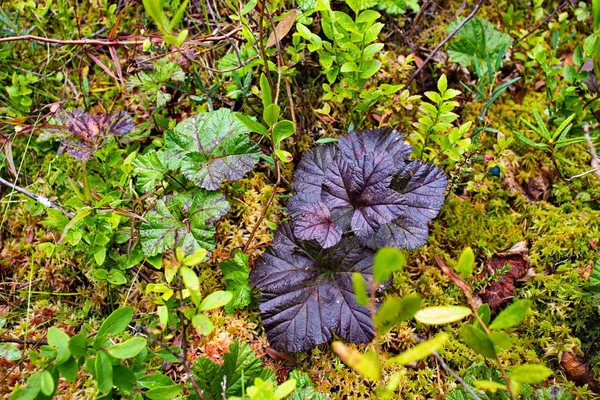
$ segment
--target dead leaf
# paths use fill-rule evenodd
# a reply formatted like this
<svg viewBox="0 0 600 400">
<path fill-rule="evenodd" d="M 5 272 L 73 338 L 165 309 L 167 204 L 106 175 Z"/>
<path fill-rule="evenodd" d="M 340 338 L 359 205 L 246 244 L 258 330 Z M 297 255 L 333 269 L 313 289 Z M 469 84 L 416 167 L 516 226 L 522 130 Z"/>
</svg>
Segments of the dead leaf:
<svg viewBox="0 0 600 400">
<path fill-rule="evenodd" d="M 265 350 L 266 354 L 270 357 L 276 361 L 281 362 L 285 365 L 290 366 L 294 366 L 296 363 L 296 358 L 291 354 L 283 352 L 280 352 L 275 350 L 268 346 Z"/>
<path fill-rule="evenodd" d="M 282 18 L 275 28 L 269 37 L 267 41 L 266 47 L 268 48 L 273 46 L 279 42 L 288 34 L 294 23 L 297 13 L 297 9 L 292 9 L 286 16 Z"/>
<path fill-rule="evenodd" d="M 566 352 L 561 355 L 560 364 L 565 371 L 567 378 L 579 385 L 583 385 L 587 384 L 590 389 L 596 393 L 600 393 L 600 386 L 596 380 L 592 378 L 589 366 L 583 357 L 581 357 L 571 352 Z"/>
<path fill-rule="evenodd" d="M 527 275 L 529 267 L 528 248 L 525 241 L 521 241 L 505 252 L 497 253 L 488 261 L 484 271 L 473 278 L 477 281 L 479 280 L 483 281 L 491 275 L 496 275 L 492 277 L 493 282 L 481 290 L 478 294 L 484 302 L 488 304 L 492 310 L 496 309 L 514 297 L 515 286 L 515 282 Z M 498 276 L 496 270 L 502 269 L 507 264 L 511 265 L 508 272 L 501 276 Z"/>
<path fill-rule="evenodd" d="M 15 178 L 17 175 L 17 171 L 14 162 L 12 151 L 11 141 L 9 140 L 5 142 L 4 148 L 4 152 L 8 166 L 8 169 Z"/>
</svg>

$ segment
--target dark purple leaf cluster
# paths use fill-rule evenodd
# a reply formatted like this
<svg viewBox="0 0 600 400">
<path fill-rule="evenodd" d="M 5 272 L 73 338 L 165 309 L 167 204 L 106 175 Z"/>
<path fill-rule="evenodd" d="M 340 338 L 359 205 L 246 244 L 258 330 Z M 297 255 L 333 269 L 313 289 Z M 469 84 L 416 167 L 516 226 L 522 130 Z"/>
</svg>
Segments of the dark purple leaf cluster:
<svg viewBox="0 0 600 400">
<path fill-rule="evenodd" d="M 126 134 L 132 130 L 134 125 L 133 119 L 126 112 L 122 111 L 111 113 L 88 114 L 82 110 L 76 109 L 71 112 L 67 111 L 61 111 L 57 116 L 57 123 L 63 127 L 59 130 L 63 137 L 61 145 L 58 152 L 60 154 L 66 150 L 71 156 L 79 160 L 86 160 L 90 159 L 93 153 L 101 147 L 104 140 L 112 136 L 121 136 Z"/>
<path fill-rule="evenodd" d="M 373 257 L 376 250 L 384 246 L 412 249 L 425 244 L 428 234 L 427 223 L 437 215 L 443 203 L 447 180 L 445 174 L 435 166 L 408 159 L 413 149 L 403 142 L 402 134 L 392 130 L 354 131 L 341 138 L 338 147 L 331 145 L 320 146 L 308 152 L 299 163 L 294 179 L 297 194 L 287 205 L 295 223 L 284 223 L 277 230 L 271 248 L 260 257 L 250 274 L 250 283 L 261 291 L 260 308 L 263 323 L 271 346 L 277 350 L 294 352 L 305 350 L 326 342 L 335 334 L 347 341 L 358 343 L 370 342 L 374 335 L 369 309 L 357 304 L 352 282 L 352 274 L 358 272 L 368 281 L 372 278 Z"/>
<path fill-rule="evenodd" d="M 372 340 L 374 332 L 369 308 L 357 305 L 352 283 L 352 273 L 359 272 L 366 278 L 372 277 L 372 270 L 374 251 L 363 247 L 352 237 L 341 239 L 337 244 L 326 250 L 313 241 L 304 241 L 297 238 L 290 223 L 283 223 L 277 230 L 271 248 L 260 257 L 250 274 L 250 284 L 261 290 L 260 309 L 263 322 L 270 344 L 275 350 L 295 352 L 309 349 L 330 340 L 334 333 L 345 340 L 356 343 L 364 343 Z"/>
<path fill-rule="evenodd" d="M 428 233 L 427 223 L 437 215 L 443 203 L 447 180 L 445 174 L 436 166 L 408 159 L 413 149 L 404 143 L 401 133 L 392 130 L 367 130 L 352 132 L 340 139 L 338 147 L 333 145 L 319 146 L 306 153 L 297 168 L 294 178 L 297 195 L 289 202 L 288 209 L 295 221 L 294 232 L 297 237 L 304 240 L 315 240 L 326 249 L 338 243 L 345 232 L 352 232 L 363 245 L 376 249 L 386 246 L 410 249 L 420 247 L 427 241 Z"/>
</svg>

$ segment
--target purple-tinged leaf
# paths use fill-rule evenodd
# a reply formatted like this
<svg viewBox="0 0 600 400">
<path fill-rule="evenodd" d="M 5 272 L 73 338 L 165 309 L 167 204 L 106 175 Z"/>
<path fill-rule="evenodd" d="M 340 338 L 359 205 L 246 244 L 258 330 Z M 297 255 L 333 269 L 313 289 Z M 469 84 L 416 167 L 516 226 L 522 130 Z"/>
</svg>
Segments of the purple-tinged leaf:
<svg viewBox="0 0 600 400">
<path fill-rule="evenodd" d="M 165 143 L 166 163 L 171 168 L 180 168 L 186 178 L 192 181 L 199 187 L 215 191 L 224 181 L 240 179 L 248 172 L 252 170 L 260 155 L 260 149 L 246 135 L 249 131 L 247 127 L 234 117 L 232 112 L 227 109 L 220 109 L 216 111 L 198 114 L 179 123 L 174 130 L 167 133 Z"/>
<path fill-rule="evenodd" d="M 319 146 L 307 152 L 299 163 L 294 175 L 294 184 L 296 191 L 312 201 L 316 202 L 320 201 L 321 195 L 321 186 L 324 180 L 327 168 L 332 161 L 337 150 L 332 144 L 325 146 Z"/>
<path fill-rule="evenodd" d="M 380 153 L 384 152 L 388 154 L 393 158 L 394 166 L 394 172 L 398 172 L 407 164 L 412 151 L 412 147 L 404 142 L 404 136 L 397 131 L 390 129 L 376 129 L 372 130 L 355 131 L 348 134 L 339 139 L 339 149 L 347 161 L 352 162 L 356 159 L 376 153 Z"/>
<path fill-rule="evenodd" d="M 361 241 L 362 244 L 368 247 L 376 249 L 383 247 L 390 247 L 401 248 L 411 250 L 422 246 L 427 242 L 429 230 L 426 223 L 419 223 L 412 220 L 408 217 L 400 217 L 389 223 L 382 225 L 377 232 L 374 237 L 370 238 L 366 241 Z"/>
<path fill-rule="evenodd" d="M 405 169 L 397 176 L 394 179 L 391 187 L 403 194 L 408 205 L 407 215 L 410 215 L 411 220 L 424 224 L 433 219 L 439 212 L 445 200 L 444 195 L 447 184 L 447 178 L 443 171 L 434 165 L 430 164 L 424 164 L 419 161 L 413 161 L 407 165 Z"/>
<path fill-rule="evenodd" d="M 337 226 L 331 218 L 329 210 L 324 203 L 319 202 L 317 203 L 303 203 L 300 213 L 296 219 L 294 227 L 294 234 L 299 238 L 305 240 L 316 240 L 324 248 L 328 248 L 334 245 L 340 241 L 342 233 L 341 229 Z"/>
<path fill-rule="evenodd" d="M 62 111 L 57 114 L 57 123 L 65 127 L 62 129 L 52 129 L 55 133 L 61 136 L 62 143 L 58 152 L 60 154 L 66 150 L 71 156 L 79 160 L 88 160 L 92 156 L 94 152 L 100 148 L 105 140 L 112 136 L 120 136 L 125 134 L 133 129 L 134 123 L 129 114 L 123 111 L 115 112 L 111 114 L 88 114 L 81 110 L 77 109 L 70 111 Z"/>
<path fill-rule="evenodd" d="M 358 305 L 353 291 L 352 274 L 359 271 L 367 281 L 372 278 L 373 251 L 360 246 L 354 238 L 344 238 L 336 245 L 326 251 L 311 241 L 303 241 L 294 236 L 291 225 L 285 222 L 278 228 L 271 248 L 260 257 L 250 275 L 250 283 L 261 291 L 260 308 L 264 326 L 270 343 L 275 350 L 295 352 L 309 349 L 330 340 L 334 333 L 345 340 L 357 343 L 363 343 L 372 340 L 374 333 L 369 309 Z"/>
<path fill-rule="evenodd" d="M 374 153 L 370 155 L 364 155 L 350 163 L 340 156 L 335 158 L 326 171 L 326 177 L 323 185 L 322 200 L 330 210 L 333 219 L 340 228 L 344 231 L 351 227 L 357 236 L 368 237 L 373 236 L 381 224 L 389 222 L 402 215 L 406 207 L 406 203 L 401 194 L 387 187 L 392 179 L 393 160 L 387 153 Z"/>
</svg>

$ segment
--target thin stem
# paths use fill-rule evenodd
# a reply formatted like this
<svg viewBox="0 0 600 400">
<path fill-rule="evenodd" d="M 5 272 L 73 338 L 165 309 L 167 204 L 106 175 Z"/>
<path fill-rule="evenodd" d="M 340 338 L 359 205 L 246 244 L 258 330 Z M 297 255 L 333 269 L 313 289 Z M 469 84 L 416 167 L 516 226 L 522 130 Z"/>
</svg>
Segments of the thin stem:
<svg viewBox="0 0 600 400">
<path fill-rule="evenodd" d="M 441 48 L 474 16 L 481 7 L 485 0 L 479 0 L 472 12 L 464 19 L 461 22 L 447 37 L 434 48 L 430 54 L 424 61 L 417 69 L 410 78 L 405 85 L 402 90 L 406 90 L 412 82 L 418 75 Z"/>
<path fill-rule="evenodd" d="M 475 392 L 472 387 L 467 384 L 458 374 L 447 365 L 442 357 L 436 352 L 432 353 L 444 370 L 457 380 L 474 400 L 482 400 Z"/>
<path fill-rule="evenodd" d="M 18 339 L 4 338 L 0 338 L 0 343 L 11 343 L 29 345 L 35 346 L 42 345 L 47 345 L 48 343 L 47 341 L 41 340 L 26 340 Z"/>
<path fill-rule="evenodd" d="M 8 187 L 27 196 L 45 206 L 56 209 L 60 211 L 67 217 L 72 220 L 73 215 L 57 204 L 51 201 L 45 197 L 40 195 L 37 195 L 33 193 L 10 182 L 0 178 L 0 184 Z"/>
<path fill-rule="evenodd" d="M 188 376 L 193 389 L 200 399 L 203 400 L 205 399 L 203 392 L 198 385 L 192 372 L 187 357 L 187 349 L 188 345 L 187 340 L 187 329 L 188 325 L 184 315 L 181 308 L 181 303 L 178 309 L 178 315 L 181 323 L 182 331 L 182 343 L 181 348 L 182 352 L 181 361 L 184 368 Z M 179 275 L 179 280 L 178 287 L 181 301 L 183 299 L 182 288 L 182 279 Z"/>
<path fill-rule="evenodd" d="M 92 196 L 90 187 L 88 174 L 87 167 L 87 161 L 84 160 L 82 163 L 83 172 L 83 176 L 84 194 L 86 201 L 91 204 L 93 199 Z"/>
</svg>

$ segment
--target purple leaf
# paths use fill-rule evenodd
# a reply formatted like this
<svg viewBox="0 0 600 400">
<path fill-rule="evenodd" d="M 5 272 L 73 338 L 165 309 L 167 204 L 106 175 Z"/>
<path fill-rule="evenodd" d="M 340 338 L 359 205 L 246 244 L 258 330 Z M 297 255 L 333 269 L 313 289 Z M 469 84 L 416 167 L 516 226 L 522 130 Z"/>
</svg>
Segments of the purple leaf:
<svg viewBox="0 0 600 400">
<path fill-rule="evenodd" d="M 414 221 L 424 224 L 433 219 L 439 212 L 445 200 L 444 195 L 447 184 L 447 178 L 443 171 L 434 165 L 430 164 L 424 164 L 419 161 L 413 161 L 397 176 L 395 177 L 391 187 L 404 195 L 408 205 L 407 215 Z"/>
<path fill-rule="evenodd" d="M 393 247 L 411 250 L 422 246 L 427 243 L 429 229 L 426 224 L 416 222 L 407 217 L 401 217 L 389 223 L 382 225 L 377 232 L 374 237 L 368 239 L 368 241 L 361 241 L 362 244 L 368 247 L 376 249 L 383 247 Z"/>
<path fill-rule="evenodd" d="M 294 175 L 294 185 L 298 193 L 302 194 L 308 199 L 312 201 L 320 201 L 321 193 L 321 186 L 325 177 L 325 172 L 338 150 L 332 145 L 319 146 L 307 152 L 299 163 Z"/>
<path fill-rule="evenodd" d="M 76 109 L 71 112 L 67 111 L 62 111 L 57 114 L 57 122 L 65 127 L 57 132 L 62 135 L 62 143 L 59 149 L 59 154 L 66 150 L 71 156 L 79 160 L 88 160 L 92 155 L 96 151 L 102 146 L 104 140 L 112 136 L 120 136 L 125 134 L 133 129 L 134 123 L 129 114 L 123 111 L 115 112 L 111 114 L 104 113 L 96 114 L 88 114 L 81 110 Z"/>
<path fill-rule="evenodd" d="M 393 158 L 394 166 L 394 172 L 399 172 L 406 164 L 412 151 L 412 147 L 404 142 L 404 136 L 397 131 L 390 129 L 377 129 L 373 130 L 354 131 L 339 139 L 339 148 L 347 161 L 353 162 L 353 160 L 376 153 L 387 153 Z"/>
<path fill-rule="evenodd" d="M 275 350 L 295 352 L 309 349 L 330 340 L 334 333 L 345 340 L 357 343 L 363 343 L 372 340 L 374 333 L 369 309 L 357 305 L 352 284 L 352 273 L 359 272 L 367 279 L 372 279 L 372 268 L 374 252 L 359 245 L 355 238 L 344 238 L 336 245 L 326 251 L 311 241 L 303 241 L 294 236 L 291 224 L 285 222 L 277 230 L 271 249 L 261 256 L 250 274 L 250 283 L 261 291 L 260 308 L 264 326 L 270 343 Z"/>
<path fill-rule="evenodd" d="M 337 226 L 331 218 L 329 210 L 324 203 L 318 202 L 316 203 L 303 203 L 300 213 L 296 219 L 294 227 L 294 234 L 299 238 L 305 240 L 316 240 L 324 248 L 328 248 L 334 245 L 340 241 L 342 233 L 341 229 Z"/>
<path fill-rule="evenodd" d="M 351 227 L 357 236 L 366 237 L 372 236 L 381 224 L 389 222 L 403 214 L 406 204 L 401 194 L 387 187 L 392 180 L 393 160 L 387 153 L 374 153 L 370 155 L 363 155 L 354 160 L 353 165 L 341 156 L 337 156 L 329 166 L 326 172 L 326 177 L 323 185 L 322 200 L 331 211 L 331 215 L 338 226 L 344 231 Z"/>
</svg>

